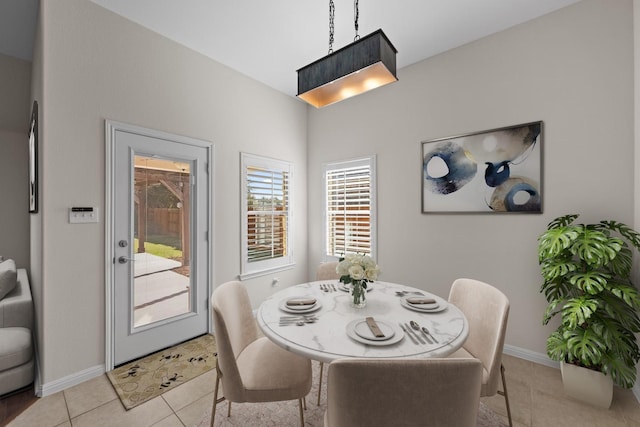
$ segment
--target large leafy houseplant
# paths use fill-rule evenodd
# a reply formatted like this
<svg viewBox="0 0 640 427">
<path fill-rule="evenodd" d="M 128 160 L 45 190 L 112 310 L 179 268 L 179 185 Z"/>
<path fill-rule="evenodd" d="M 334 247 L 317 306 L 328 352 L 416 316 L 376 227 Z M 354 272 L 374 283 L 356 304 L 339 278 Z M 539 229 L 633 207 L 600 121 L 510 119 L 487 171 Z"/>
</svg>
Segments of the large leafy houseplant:
<svg viewBox="0 0 640 427">
<path fill-rule="evenodd" d="M 638 314 L 640 307 L 640 298 L 638 290 L 631 281 L 633 255 L 632 248 L 640 249 L 640 234 L 623 223 L 612 221 L 605 221 L 587 225 L 574 223 L 578 215 L 573 214 L 559 217 L 549 223 L 548 228 L 538 239 L 539 262 L 544 282 L 540 288 L 548 303 L 542 324 L 547 324 L 556 314 L 561 316 L 560 326 L 547 339 L 547 353 L 551 359 L 592 369 L 610 376 L 615 384 L 630 389 L 636 381 L 636 364 L 640 358 L 640 352 L 634 333 L 640 332 L 640 320 Z"/>
</svg>

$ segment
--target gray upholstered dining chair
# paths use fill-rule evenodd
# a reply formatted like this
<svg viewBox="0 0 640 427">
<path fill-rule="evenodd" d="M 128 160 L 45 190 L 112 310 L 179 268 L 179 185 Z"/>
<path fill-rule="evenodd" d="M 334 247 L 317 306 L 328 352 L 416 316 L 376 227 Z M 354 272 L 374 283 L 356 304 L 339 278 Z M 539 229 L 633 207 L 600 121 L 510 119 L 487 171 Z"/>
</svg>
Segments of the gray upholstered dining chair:
<svg viewBox="0 0 640 427">
<path fill-rule="evenodd" d="M 253 315 L 247 290 L 240 282 L 232 281 L 218 286 L 213 292 L 211 302 L 217 349 L 216 379 L 211 420 L 213 426 L 217 404 L 224 400 L 228 400 L 228 417 L 231 412 L 231 402 L 270 402 L 299 399 L 301 427 L 304 426 L 303 399 L 310 391 L 312 379 L 311 364 L 309 360 L 282 349 L 260 334 Z M 224 397 L 218 399 L 219 383 L 222 382 Z"/>
<path fill-rule="evenodd" d="M 405 426 L 472 427 L 476 426 L 482 376 L 482 365 L 478 359 L 457 359 L 443 358 L 421 359 L 370 359 L 350 358 L 333 361 L 328 368 L 328 404 L 324 419 L 324 427 L 393 426 Z"/>
<path fill-rule="evenodd" d="M 512 421 L 505 377 L 505 369 L 502 363 L 502 355 L 509 311 L 509 300 L 501 291 L 486 283 L 472 279 L 461 278 L 454 281 L 451 287 L 448 300 L 463 312 L 469 324 L 469 335 L 462 348 L 453 353 L 450 357 L 457 358 L 466 357 L 479 359 L 483 366 L 483 377 L 480 397 L 493 396 L 497 393 L 504 397 L 509 423 L 512 427 Z M 499 376 L 502 381 L 502 391 L 498 389 Z"/>
<path fill-rule="evenodd" d="M 338 280 L 339 276 L 336 269 L 338 262 L 324 262 L 319 265 L 316 271 L 316 280 Z M 317 405 L 320 405 L 322 384 L 323 374 L 323 368 L 324 364 L 321 362 L 319 362 L 320 370 L 318 390 L 318 394 Z"/>
</svg>

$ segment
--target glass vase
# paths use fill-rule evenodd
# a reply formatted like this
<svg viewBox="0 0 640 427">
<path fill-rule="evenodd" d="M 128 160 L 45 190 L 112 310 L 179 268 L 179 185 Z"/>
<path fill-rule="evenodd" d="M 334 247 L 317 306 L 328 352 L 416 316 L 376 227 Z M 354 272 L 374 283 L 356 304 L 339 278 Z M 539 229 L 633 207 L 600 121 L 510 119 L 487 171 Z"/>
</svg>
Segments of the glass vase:
<svg viewBox="0 0 640 427">
<path fill-rule="evenodd" d="M 366 295 L 365 282 L 361 281 L 353 281 L 351 285 L 351 294 L 352 298 L 351 305 L 356 308 L 362 308 L 366 306 Z"/>
</svg>

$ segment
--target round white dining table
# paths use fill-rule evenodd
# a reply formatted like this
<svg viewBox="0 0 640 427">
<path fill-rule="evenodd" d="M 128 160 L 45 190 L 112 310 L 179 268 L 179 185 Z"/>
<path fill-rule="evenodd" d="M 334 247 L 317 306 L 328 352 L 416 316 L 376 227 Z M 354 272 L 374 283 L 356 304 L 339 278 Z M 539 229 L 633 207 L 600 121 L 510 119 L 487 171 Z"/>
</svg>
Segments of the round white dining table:
<svg viewBox="0 0 640 427">
<path fill-rule="evenodd" d="M 468 335 L 468 323 L 463 313 L 455 306 L 437 296 L 422 290 L 398 284 L 377 281 L 370 284 L 366 296 L 366 307 L 356 308 L 351 305 L 352 297 L 348 291 L 342 290 L 345 286 L 336 280 L 322 280 L 289 287 L 275 293 L 261 304 L 257 313 L 257 322 L 264 335 L 284 349 L 311 359 L 327 363 L 340 358 L 354 357 L 375 358 L 416 358 L 445 357 L 462 346 Z M 435 298 L 440 308 L 434 311 L 417 311 L 405 300 L 409 297 Z M 285 304 L 292 299 L 317 300 L 312 309 L 299 311 Z M 386 336 L 384 339 L 375 339 L 364 322 L 367 317 L 373 317 Z M 411 320 L 427 329 L 428 333 L 407 329 Z M 302 318 L 307 315 L 311 320 L 300 325 L 290 318 Z M 399 291 L 412 292 L 401 296 L 395 293 Z M 368 332 L 372 336 L 365 340 Z"/>
</svg>

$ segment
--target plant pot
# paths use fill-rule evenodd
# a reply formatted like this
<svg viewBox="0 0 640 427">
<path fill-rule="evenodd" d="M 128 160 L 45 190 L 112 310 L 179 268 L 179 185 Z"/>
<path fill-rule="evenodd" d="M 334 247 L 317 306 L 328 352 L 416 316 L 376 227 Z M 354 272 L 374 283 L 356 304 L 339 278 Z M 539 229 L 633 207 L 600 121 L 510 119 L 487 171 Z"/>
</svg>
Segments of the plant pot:
<svg viewBox="0 0 640 427">
<path fill-rule="evenodd" d="M 561 371 L 565 393 L 572 397 L 592 405 L 608 409 L 611 405 L 613 393 L 613 382 L 610 376 L 607 376 L 600 372 L 592 370 L 568 363 L 561 362 Z"/>
</svg>

